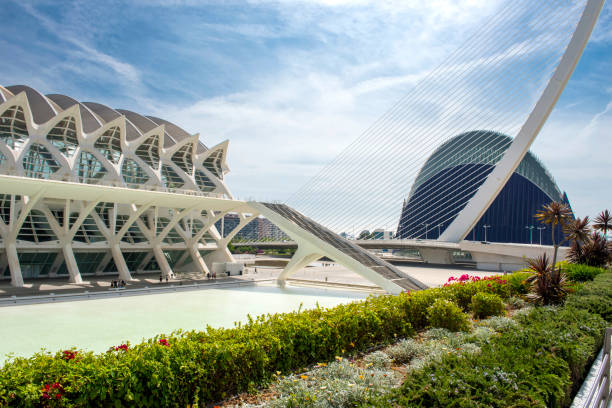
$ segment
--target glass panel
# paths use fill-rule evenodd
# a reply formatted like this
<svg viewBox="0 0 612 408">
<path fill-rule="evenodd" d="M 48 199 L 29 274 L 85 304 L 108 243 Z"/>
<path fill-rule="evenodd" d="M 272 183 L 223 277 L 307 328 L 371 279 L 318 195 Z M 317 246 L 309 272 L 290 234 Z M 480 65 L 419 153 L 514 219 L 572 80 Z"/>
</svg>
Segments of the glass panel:
<svg viewBox="0 0 612 408">
<path fill-rule="evenodd" d="M 184 183 L 183 179 L 173 170 L 171 166 L 167 165 L 162 165 L 161 173 L 163 185 L 169 188 L 173 189 L 183 187 Z"/>
<path fill-rule="evenodd" d="M 121 148 L 120 135 L 120 127 L 112 127 L 105 132 L 95 141 L 94 147 L 101 153 L 110 161 L 114 163 L 118 163 L 122 152 Z"/>
<path fill-rule="evenodd" d="M 131 159 L 126 159 L 123 164 L 122 169 L 122 175 L 125 182 L 129 187 L 136 187 L 145 183 L 149 180 L 149 176 L 146 173 L 142 168 L 137 162 Z"/>
<path fill-rule="evenodd" d="M 73 155 L 78 146 L 75 120 L 72 116 L 61 121 L 48 133 L 47 137 L 53 145 L 57 147 L 61 152 L 70 157 Z"/>
<path fill-rule="evenodd" d="M 57 238 L 51 228 L 44 214 L 37 210 L 31 210 L 29 214 L 27 215 L 17 238 L 18 240 L 22 240 L 39 243 L 40 242 L 52 241 L 57 240 Z"/>
<path fill-rule="evenodd" d="M 197 185 L 200 189 L 201 191 L 206 192 L 210 192 L 215 190 L 216 186 L 201 170 L 196 170 L 195 173 L 195 180 Z"/>
<path fill-rule="evenodd" d="M 83 183 L 96 184 L 107 172 L 106 168 L 103 165 L 91 152 L 82 152 L 79 157 L 79 159 L 76 164 L 77 175 L 79 182 Z"/>
<path fill-rule="evenodd" d="M 222 167 L 223 150 L 217 150 L 210 155 L 203 163 L 203 166 L 207 169 L 217 177 L 221 179 L 223 178 Z"/>
<path fill-rule="evenodd" d="M 21 147 L 28 136 L 28 134 L 23 110 L 21 107 L 13 106 L 6 110 L 0 117 L 0 140 L 13 149 Z"/>
<path fill-rule="evenodd" d="M 124 242 L 135 243 L 145 242 L 148 241 L 137 225 L 135 221 L 128 229 L 128 230 L 121 240 Z M 117 232 L 122 228 L 125 223 L 130 217 L 126 215 L 118 215 L 117 217 L 116 224 Z"/>
<path fill-rule="evenodd" d="M 44 146 L 37 144 L 33 144 L 24 158 L 23 163 L 24 170 L 27 177 L 47 179 L 61 167 L 49 151 Z"/>
<path fill-rule="evenodd" d="M 186 145 L 181 148 L 175 153 L 174 153 L 172 157 L 172 161 L 186 173 L 190 175 L 192 174 L 193 169 L 192 154 L 193 146 L 191 143 Z"/>
<path fill-rule="evenodd" d="M 143 160 L 147 164 L 151 167 L 156 170 L 159 168 L 159 152 L 158 143 L 159 137 L 156 135 L 151 137 L 146 140 L 137 148 L 135 152 L 136 156 Z"/>
<path fill-rule="evenodd" d="M 48 276 L 51 267 L 57 255 L 57 252 L 37 252 L 35 253 L 18 253 L 18 257 L 20 264 L 23 278 L 36 278 L 42 276 Z"/>
</svg>

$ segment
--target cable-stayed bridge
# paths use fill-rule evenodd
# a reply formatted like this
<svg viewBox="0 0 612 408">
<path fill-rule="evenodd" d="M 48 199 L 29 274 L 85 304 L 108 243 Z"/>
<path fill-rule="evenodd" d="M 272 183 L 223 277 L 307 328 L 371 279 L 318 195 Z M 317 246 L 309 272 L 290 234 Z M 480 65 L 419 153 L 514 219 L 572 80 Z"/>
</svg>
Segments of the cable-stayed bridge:
<svg viewBox="0 0 612 408">
<path fill-rule="evenodd" d="M 338 234 L 359 228 L 399 230 L 410 215 L 402 210 L 407 191 L 450 163 L 467 163 L 476 155 L 487 165 L 469 167 L 460 174 L 450 174 L 438 190 L 455 199 L 449 201 L 431 193 L 413 194 L 411 204 L 438 215 L 439 242 L 420 246 L 433 250 L 462 242 L 520 165 L 566 85 L 586 45 L 605 0 L 539 1 L 507 1 L 457 51 L 430 73 L 330 163 L 283 204 L 235 201 L 221 182 L 225 150 L 197 145 L 197 135 L 184 135 L 170 123 L 125 111 L 117 112 L 97 104 L 84 105 L 62 95 L 52 95 L 53 103 L 34 93 L 21 92 L 0 103 L 3 112 L 13 112 L 9 119 L 11 136 L 3 155 L 15 167 L 41 168 L 63 177 L 51 180 L 0 175 L 0 188 L 3 197 L 0 229 L 5 255 L 0 261 L 8 264 L 13 285 L 24 285 L 16 242 L 24 224 L 35 210 L 49 221 L 49 235 L 58 238 L 41 244 L 61 250 L 51 269 L 64 263 L 72 282 L 81 280 L 73 237 L 86 229 L 99 230 L 105 243 L 93 242 L 79 249 L 110 248 L 105 261 L 112 259 L 122 279 L 130 279 L 130 269 L 122 252 L 126 248 L 125 235 L 131 234 L 130 250 L 152 250 L 136 263 L 143 265 L 153 258 L 164 275 L 172 271 L 167 259 L 169 251 L 182 250 L 178 264 L 189 259 L 201 273 L 207 272 L 212 262 L 232 260 L 225 245 L 251 220 L 262 214 L 296 242 L 298 251 L 280 277 L 281 282 L 299 268 L 325 255 L 393 293 L 425 287 L 421 283 Z M 81 179 L 103 173 L 92 171 L 96 146 L 104 138 L 103 151 L 115 173 L 111 185 L 90 185 Z M 151 184 L 153 179 L 167 187 L 177 180 L 187 180 L 202 191 L 223 191 L 220 197 L 214 193 L 192 194 Z M 133 182 L 142 188 L 123 188 L 119 172 L 120 156 L 130 156 Z M 238 214 L 239 222 L 231 232 L 219 234 L 214 224 L 230 212 Z M 434 154 L 438 149 L 461 134 L 459 149 L 448 150 L 449 154 Z M 482 252 L 500 258 L 510 247 L 489 246 Z M 76 123 L 79 130 L 70 142 L 68 125 Z M 46 203 L 54 200 L 65 209 L 51 209 Z M 133 164 L 137 161 L 149 165 L 143 170 Z M 80 159 L 88 155 L 83 163 L 75 163 L 76 151 Z M 408 238 L 416 233 L 406 226 Z M 62 133 L 49 138 L 61 126 Z M 82 184 L 63 180 L 77 178 Z M 174 232 L 175 241 L 166 237 Z M 31 153 L 35 141 L 38 151 Z M 177 143 L 165 145 L 171 138 Z"/>
</svg>

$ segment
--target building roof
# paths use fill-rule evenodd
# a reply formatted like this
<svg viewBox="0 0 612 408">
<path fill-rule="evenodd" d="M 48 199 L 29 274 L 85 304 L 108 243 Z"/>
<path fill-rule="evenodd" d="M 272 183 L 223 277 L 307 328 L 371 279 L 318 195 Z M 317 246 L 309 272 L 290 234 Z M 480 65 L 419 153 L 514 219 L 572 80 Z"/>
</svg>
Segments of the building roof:
<svg viewBox="0 0 612 408">
<path fill-rule="evenodd" d="M 512 142 L 511 137 L 498 132 L 486 130 L 476 130 L 460 134 L 445 142 L 432 153 L 421 169 L 412 187 L 410 195 L 420 186 L 443 170 L 466 164 L 477 164 L 496 165 Z M 552 176 L 536 156 L 528 152 L 514 172 L 531 181 L 546 193 L 552 200 L 561 201 L 563 196 Z"/>
<path fill-rule="evenodd" d="M 164 139 L 164 147 L 168 148 L 188 137 L 192 136 L 182 128 L 168 121 L 151 116 L 144 116 L 128 110 L 118 109 L 113 109 L 105 105 L 93 102 L 80 102 L 68 96 L 60 94 L 49 94 L 45 96 L 33 88 L 23 85 L 15 85 L 4 88 L 0 87 L 0 102 L 4 102 L 7 98 L 25 91 L 33 116 L 34 122 L 38 124 L 45 123 L 62 111 L 75 105 L 79 105 L 84 133 L 91 133 L 105 124 L 121 116 L 126 117 L 126 141 L 132 141 L 160 125 L 165 125 L 166 133 Z M 207 150 L 206 146 L 200 142 L 197 147 L 196 152 L 201 153 Z"/>
</svg>

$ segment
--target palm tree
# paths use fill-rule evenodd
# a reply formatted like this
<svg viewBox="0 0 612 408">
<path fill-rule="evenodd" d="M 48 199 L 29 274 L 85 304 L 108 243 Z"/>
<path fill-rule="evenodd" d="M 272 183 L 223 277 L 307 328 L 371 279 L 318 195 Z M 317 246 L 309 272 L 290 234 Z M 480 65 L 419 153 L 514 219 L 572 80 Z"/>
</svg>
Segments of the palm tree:
<svg viewBox="0 0 612 408">
<path fill-rule="evenodd" d="M 593 227 L 598 230 L 601 230 L 605 239 L 607 240 L 607 231 L 612 229 L 612 217 L 609 211 L 606 209 L 599 214 L 597 218 L 595 218 Z"/>
<path fill-rule="evenodd" d="M 564 230 L 572 219 L 572 212 L 568 205 L 558 202 L 551 202 L 551 203 L 544 205 L 542 209 L 536 213 L 535 218 L 540 222 L 544 224 L 551 224 L 552 236 L 552 241 L 554 248 L 554 252 L 552 264 L 552 269 L 554 270 L 556 263 L 558 250 L 560 243 L 556 243 L 555 232 L 556 225 L 560 225 Z"/>
</svg>

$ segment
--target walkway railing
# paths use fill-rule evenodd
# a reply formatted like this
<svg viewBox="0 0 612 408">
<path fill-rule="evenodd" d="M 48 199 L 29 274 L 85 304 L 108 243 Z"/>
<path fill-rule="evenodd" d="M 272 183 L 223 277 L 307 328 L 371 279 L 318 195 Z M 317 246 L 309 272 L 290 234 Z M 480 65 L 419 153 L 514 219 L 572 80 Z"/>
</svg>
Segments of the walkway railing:
<svg viewBox="0 0 612 408">
<path fill-rule="evenodd" d="M 605 408 L 608 406 L 610 398 L 610 369 L 611 347 L 612 328 L 606 328 L 605 332 L 603 349 L 602 362 L 599 368 L 598 372 L 588 396 L 583 406 L 585 408 Z"/>
</svg>

